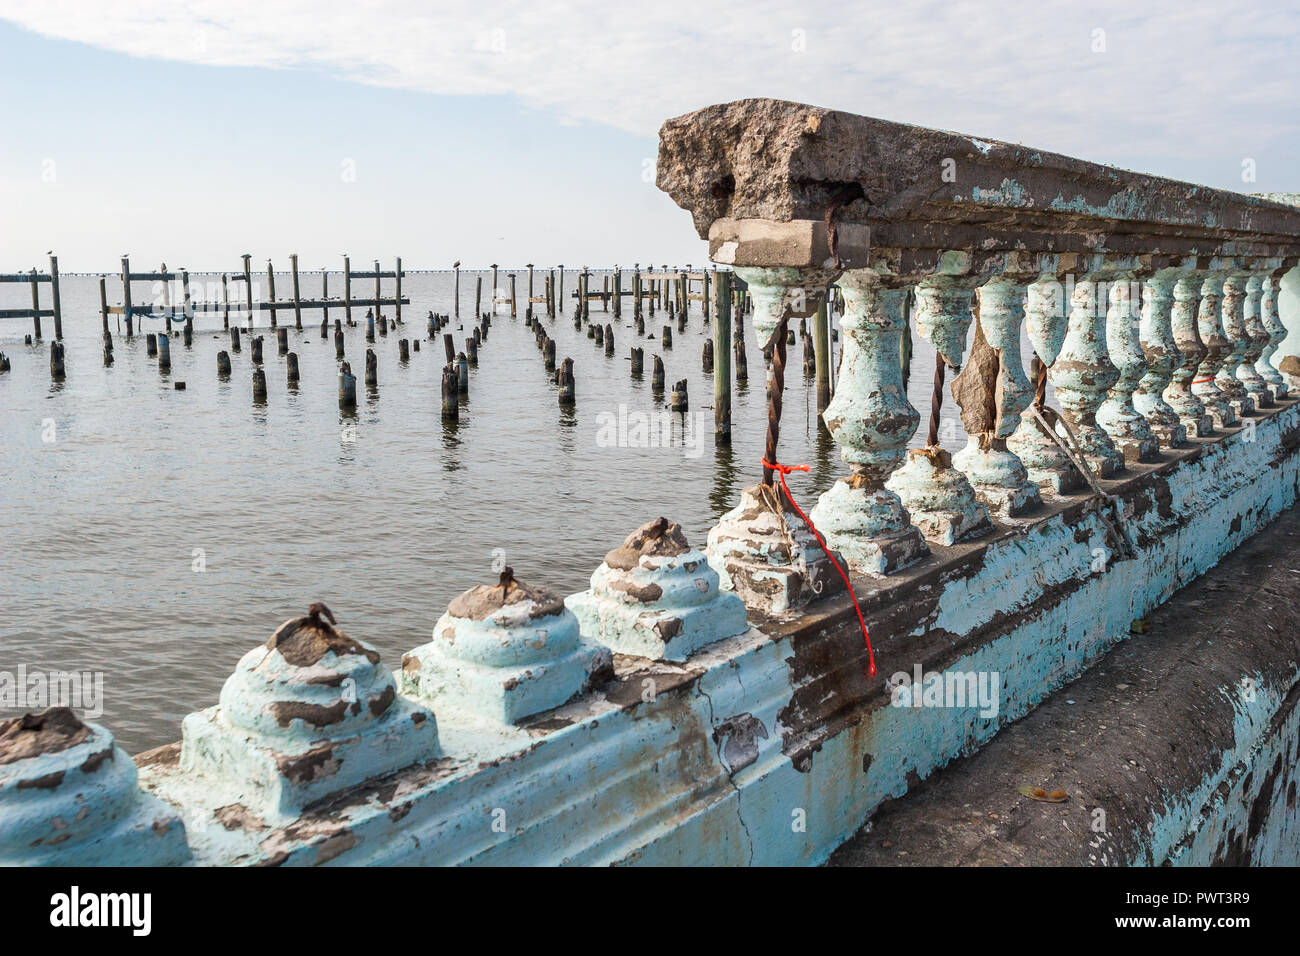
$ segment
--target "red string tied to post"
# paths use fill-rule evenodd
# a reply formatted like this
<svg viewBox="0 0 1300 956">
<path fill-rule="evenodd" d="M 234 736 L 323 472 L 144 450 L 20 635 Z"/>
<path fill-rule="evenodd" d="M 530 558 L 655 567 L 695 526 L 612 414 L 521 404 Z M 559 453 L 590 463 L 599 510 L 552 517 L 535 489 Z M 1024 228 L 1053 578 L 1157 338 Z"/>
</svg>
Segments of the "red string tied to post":
<svg viewBox="0 0 1300 956">
<path fill-rule="evenodd" d="M 848 575 L 835 558 L 831 550 L 806 514 L 799 506 L 790 492 L 786 480 L 786 475 L 795 471 L 810 472 L 810 466 L 806 464 L 789 466 L 767 461 L 765 457 L 762 461 L 763 466 L 771 469 L 778 474 L 781 486 L 786 498 L 818 542 L 826 556 L 835 568 L 844 582 L 852 599 L 862 631 L 869 658 L 869 675 L 874 676 L 876 672 L 873 649 L 871 643 L 867 626 Z"/>
</svg>

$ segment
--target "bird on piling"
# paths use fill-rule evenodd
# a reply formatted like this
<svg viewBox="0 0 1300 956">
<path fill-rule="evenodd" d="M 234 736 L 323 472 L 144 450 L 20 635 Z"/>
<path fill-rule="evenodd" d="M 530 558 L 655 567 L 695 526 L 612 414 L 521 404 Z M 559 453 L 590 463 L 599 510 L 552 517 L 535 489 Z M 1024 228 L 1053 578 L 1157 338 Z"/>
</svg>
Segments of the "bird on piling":
<svg viewBox="0 0 1300 956">
<path fill-rule="evenodd" d="M 502 591 L 502 603 L 504 606 L 510 586 L 517 583 L 514 578 L 513 568 L 507 565 L 500 575 L 499 586 Z"/>
<path fill-rule="evenodd" d="M 307 616 L 308 622 L 317 627 L 322 627 L 321 617 L 326 618 L 331 626 L 336 624 L 335 617 L 327 606 L 321 602 L 315 602 L 309 607 Z"/>
</svg>

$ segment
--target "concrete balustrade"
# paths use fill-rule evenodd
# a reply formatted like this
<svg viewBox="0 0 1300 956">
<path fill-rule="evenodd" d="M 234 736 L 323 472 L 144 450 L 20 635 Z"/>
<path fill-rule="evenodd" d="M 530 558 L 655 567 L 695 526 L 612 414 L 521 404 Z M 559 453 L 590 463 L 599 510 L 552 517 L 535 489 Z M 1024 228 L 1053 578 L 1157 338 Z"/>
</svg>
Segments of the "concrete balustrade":
<svg viewBox="0 0 1300 956">
<path fill-rule="evenodd" d="M 512 572 L 458 596 L 393 676 L 369 646 L 346 636 L 319 605 L 241 659 L 215 706 L 185 718 L 180 742 L 128 760 L 103 729 L 49 713 L 0 725 L 0 850 L 6 862 L 149 862 L 218 864 L 819 863 L 880 805 L 989 739 L 1132 634 L 1130 626 L 1294 503 L 1300 493 L 1300 408 L 1271 363 L 1293 318 L 1277 314 L 1280 284 L 1300 260 L 1300 209 L 1273 202 L 1109 169 L 1049 153 L 772 100 L 745 100 L 670 120 L 662 130 L 658 183 L 689 212 L 717 263 L 734 267 L 750 285 L 759 339 L 816 308 L 832 280 L 844 293 L 841 373 L 824 419 L 850 471 L 819 498 L 809 517 L 855 577 L 856 609 L 826 552 L 768 479 L 747 487 L 697 551 L 670 519 L 652 520 L 607 554 L 584 593 L 561 597 L 515 580 Z M 1300 677 L 1293 660 L 1252 660 L 1256 697 L 1238 708 L 1240 668 L 1196 691 L 1226 706 L 1164 716 L 1221 745 L 1224 758 L 1193 769 L 1171 756 L 1142 767 L 1165 802 L 1078 837 L 1104 862 L 1220 862 L 1269 852 L 1214 795 L 1242 780 L 1264 781 Z M 902 389 L 903 302 L 915 287 L 917 331 L 958 374 L 952 385 L 969 441 L 951 461 L 936 443 L 907 454 L 920 417 Z M 914 670 L 1000 675 L 990 709 L 895 706 L 892 677 Z M 1034 390 L 1019 352 L 1022 321 L 1061 406 L 1053 433 L 1027 427 Z M 1266 829 L 1293 825 L 1294 808 L 1272 801 Z M 869 672 L 858 611 L 870 631 L 878 672 Z M 771 420 L 779 426 L 779 376 L 773 370 Z M 109 763 L 115 770 L 95 799 L 84 799 Z M 1088 476 L 1069 463 L 1077 442 Z"/>
</svg>

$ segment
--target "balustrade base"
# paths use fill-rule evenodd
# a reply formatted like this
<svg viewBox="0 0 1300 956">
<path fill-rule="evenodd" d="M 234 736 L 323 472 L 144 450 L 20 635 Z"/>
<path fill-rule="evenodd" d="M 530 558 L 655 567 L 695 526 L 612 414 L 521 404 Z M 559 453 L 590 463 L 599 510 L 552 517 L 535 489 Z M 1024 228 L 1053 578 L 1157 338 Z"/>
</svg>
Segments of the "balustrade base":
<svg viewBox="0 0 1300 956">
<path fill-rule="evenodd" d="M 968 477 L 978 499 L 992 515 L 1004 517 L 1019 517 L 1042 504 L 1041 492 L 1036 484 L 1030 481 L 1027 471 L 1018 457 L 1004 448 L 979 448 L 978 438 L 973 438 L 970 444 L 954 457 L 954 462 Z"/>
<path fill-rule="evenodd" d="M 772 615 L 779 615 L 815 600 L 844 590 L 843 581 L 817 540 L 798 516 L 779 502 L 777 489 L 757 485 L 743 489 L 739 506 L 726 514 L 708 534 L 706 555 L 709 564 L 719 576 L 722 587 L 735 592 L 749 608 Z"/>
<path fill-rule="evenodd" d="M 1026 417 L 1008 441 L 1008 448 L 1019 457 L 1025 468 L 1029 479 L 1040 487 L 1057 495 L 1064 495 L 1081 489 L 1086 485 L 1083 478 L 1052 438 L 1043 433 L 1042 427 L 1036 420 Z"/>
<path fill-rule="evenodd" d="M 1190 439 L 1211 437 L 1214 433 L 1215 427 L 1213 416 L 1207 412 L 1199 416 L 1180 416 L 1180 421 L 1186 433 L 1186 437 Z"/>
<path fill-rule="evenodd" d="M 861 573 L 882 575 L 893 573 L 928 556 L 929 549 L 920 531 L 910 523 L 910 516 L 897 494 L 887 488 L 855 486 L 853 478 L 842 478 L 822 495 L 810 514 L 810 519 L 823 535 L 831 548 L 843 555 L 850 568 Z"/>
<path fill-rule="evenodd" d="M 1265 388 L 1248 388 L 1250 397 L 1254 402 L 1255 408 L 1260 409 L 1276 407 L 1274 395 L 1271 389 Z"/>
<path fill-rule="evenodd" d="M 1254 400 L 1248 396 L 1243 398 L 1228 398 L 1228 403 L 1232 409 L 1235 416 L 1238 420 L 1247 417 L 1252 417 L 1256 411 L 1256 406 Z"/>
<path fill-rule="evenodd" d="M 886 487 L 897 494 L 910 515 L 912 523 L 928 541 L 946 546 L 987 534 L 992 528 L 987 509 L 979 502 L 969 481 L 962 472 L 953 467 L 950 453 L 938 446 L 909 450 L 907 463 L 891 475 Z"/>
<path fill-rule="evenodd" d="M 1150 429 L 1162 448 L 1177 448 L 1185 446 L 1187 441 L 1187 428 L 1182 424 L 1175 425 L 1159 423 L 1149 423 Z"/>
<path fill-rule="evenodd" d="M 1126 462 L 1153 462 L 1159 460 L 1160 450 L 1160 443 L 1155 436 L 1139 439 L 1117 438 L 1112 436 L 1115 446 L 1124 457 Z"/>
</svg>

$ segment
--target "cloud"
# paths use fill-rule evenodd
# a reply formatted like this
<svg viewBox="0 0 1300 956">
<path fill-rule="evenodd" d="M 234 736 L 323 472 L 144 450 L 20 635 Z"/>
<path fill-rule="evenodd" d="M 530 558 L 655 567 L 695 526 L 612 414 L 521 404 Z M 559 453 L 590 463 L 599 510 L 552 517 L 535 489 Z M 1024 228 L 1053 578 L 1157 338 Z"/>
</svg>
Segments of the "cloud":
<svg viewBox="0 0 1300 956">
<path fill-rule="evenodd" d="M 38 33 L 137 56 L 212 65 L 317 70 L 355 82 L 452 95 L 508 95 L 555 114 L 561 123 L 591 122 L 652 136 L 664 118 L 715 102 L 758 95 L 795 99 L 906 122 L 1015 141 L 1093 159 L 1199 150 L 1230 154 L 1296 136 L 1297 59 L 1293 53 L 1300 11 L 1225 0 L 1198 5 L 1184 0 L 1059 6 L 1037 2 L 982 3 L 936 0 L 793 5 L 762 0 L 716 3 L 663 0 L 632 8 L 602 0 L 476 2 L 381 0 L 329 10 L 303 0 L 202 0 L 181 6 L 162 0 L 0 0 L 0 16 Z"/>
</svg>

